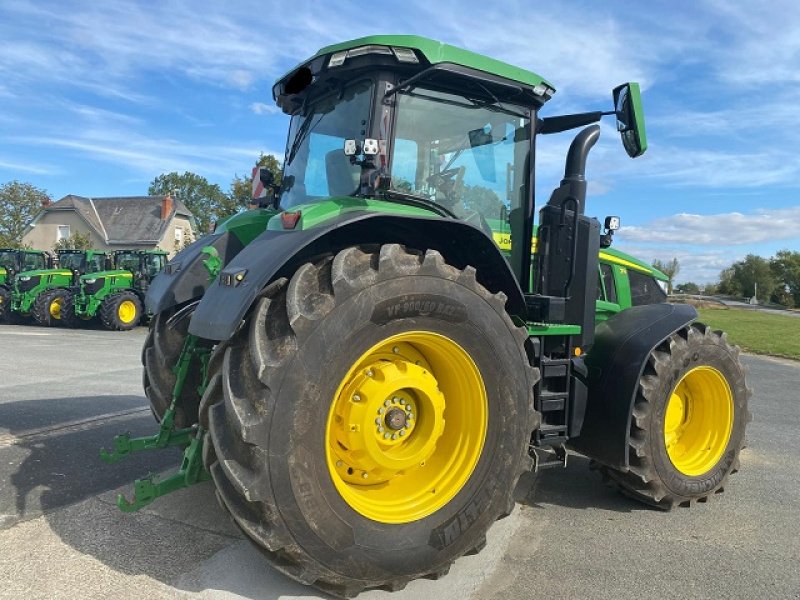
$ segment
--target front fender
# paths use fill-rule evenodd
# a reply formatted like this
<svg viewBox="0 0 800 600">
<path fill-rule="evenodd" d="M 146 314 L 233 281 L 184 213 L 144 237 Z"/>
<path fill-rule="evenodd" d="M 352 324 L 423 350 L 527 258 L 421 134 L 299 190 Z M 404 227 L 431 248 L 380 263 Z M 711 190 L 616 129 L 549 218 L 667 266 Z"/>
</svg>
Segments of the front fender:
<svg viewBox="0 0 800 600">
<path fill-rule="evenodd" d="M 305 230 L 267 230 L 246 247 L 222 271 L 218 279 L 209 287 L 192 317 L 188 332 L 200 337 L 216 340 L 227 340 L 234 332 L 259 293 L 268 283 L 280 277 L 289 277 L 304 262 L 320 256 L 332 254 L 349 246 L 358 245 L 397 243 L 421 250 L 438 250 L 452 266 L 463 269 L 469 264 L 476 268 L 478 281 L 492 292 L 504 292 L 508 298 L 506 309 L 513 315 L 525 316 L 524 296 L 506 260 L 492 239 L 481 230 L 467 223 L 449 219 L 402 216 L 376 212 L 356 211 L 346 213 L 320 226 Z"/>
<path fill-rule="evenodd" d="M 586 413 L 579 437 L 570 440 L 567 446 L 609 467 L 625 470 L 629 467 L 628 447 L 633 405 L 641 376 L 650 353 L 673 333 L 697 319 L 697 312 L 692 305 L 663 303 L 632 307 L 617 314 L 597 326 L 594 343 L 584 360 L 588 370 L 588 399 Z"/>
<path fill-rule="evenodd" d="M 238 237 L 229 231 L 207 235 L 192 243 L 170 260 L 164 269 L 151 282 L 145 297 L 145 304 L 148 312 L 155 314 L 174 306 L 196 299 L 204 294 L 209 285 L 209 273 L 202 262 L 209 257 L 201 251 L 209 245 L 217 250 L 221 263 L 225 264 L 244 247 Z"/>
</svg>

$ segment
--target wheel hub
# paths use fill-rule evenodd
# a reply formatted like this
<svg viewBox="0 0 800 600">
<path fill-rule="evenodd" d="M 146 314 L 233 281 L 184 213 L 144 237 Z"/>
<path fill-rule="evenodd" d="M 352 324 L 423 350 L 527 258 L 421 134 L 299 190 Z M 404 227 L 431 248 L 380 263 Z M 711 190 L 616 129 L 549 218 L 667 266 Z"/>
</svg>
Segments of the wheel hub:
<svg viewBox="0 0 800 600">
<path fill-rule="evenodd" d="M 733 425 L 733 397 L 730 387 L 722 374 L 711 366 L 699 366 L 688 371 L 680 380 L 671 393 L 664 416 L 664 441 L 668 456 L 674 467 L 687 476 L 699 476 L 711 470 L 721 458 L 730 439 Z"/>
<path fill-rule="evenodd" d="M 376 485 L 386 481 L 405 469 L 421 467 L 435 449 L 437 439 L 444 429 L 444 416 L 445 398 L 439 389 L 437 381 L 427 369 L 399 358 L 394 361 L 376 361 L 363 368 L 343 391 L 343 397 L 350 398 L 349 402 L 337 403 L 336 421 L 343 425 L 336 440 L 344 478 L 365 485 Z"/>
<path fill-rule="evenodd" d="M 327 464 L 334 484 L 349 506 L 367 518 L 386 523 L 406 523 L 425 517 L 450 501 L 469 479 L 481 455 L 488 424 L 488 400 L 481 375 L 471 358 L 461 346 L 440 334 L 416 331 L 392 336 L 365 352 L 344 377 L 333 399 L 326 429 Z"/>
</svg>

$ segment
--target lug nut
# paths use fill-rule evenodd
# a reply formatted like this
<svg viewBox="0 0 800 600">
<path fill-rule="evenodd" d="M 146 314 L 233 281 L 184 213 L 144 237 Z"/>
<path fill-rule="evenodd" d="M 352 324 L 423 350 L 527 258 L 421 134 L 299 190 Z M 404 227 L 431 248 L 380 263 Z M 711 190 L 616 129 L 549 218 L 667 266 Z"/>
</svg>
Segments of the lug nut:
<svg viewBox="0 0 800 600">
<path fill-rule="evenodd" d="M 389 405 L 390 407 L 391 401 L 388 399 L 386 399 L 384 402 L 384 406 L 388 407 Z"/>
<path fill-rule="evenodd" d="M 385 408 L 384 407 L 380 407 L 378 410 L 379 415 L 380 414 L 383 414 L 385 412 Z"/>
<path fill-rule="evenodd" d="M 378 428 L 378 433 L 384 433 L 385 429 L 381 426 L 379 427 Z"/>
<path fill-rule="evenodd" d="M 400 430 L 399 433 L 400 436 L 404 436 L 406 432 L 404 431 L 406 430 Z"/>
<path fill-rule="evenodd" d="M 391 437 L 389 433 L 385 433 L 383 437 L 385 438 L 383 439 L 389 439 Z"/>
<path fill-rule="evenodd" d="M 398 434 L 392 434 L 391 438 L 392 440 L 396 440 L 398 436 L 396 435 Z"/>
</svg>

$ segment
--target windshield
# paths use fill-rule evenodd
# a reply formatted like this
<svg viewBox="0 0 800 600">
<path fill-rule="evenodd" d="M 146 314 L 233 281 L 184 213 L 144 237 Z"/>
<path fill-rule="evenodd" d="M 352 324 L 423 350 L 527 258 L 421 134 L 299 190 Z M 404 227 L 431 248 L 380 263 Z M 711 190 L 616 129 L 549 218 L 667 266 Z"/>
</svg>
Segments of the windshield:
<svg viewBox="0 0 800 600">
<path fill-rule="evenodd" d="M 332 196 L 354 195 L 358 190 L 361 168 L 350 163 L 349 157 L 344 154 L 344 140 L 349 139 L 363 140 L 367 134 L 373 85 L 371 81 L 364 80 L 345 87 L 339 92 L 332 93 L 312 102 L 299 114 L 292 118 L 288 137 L 280 205 L 282 209 Z"/>
<path fill-rule="evenodd" d="M 59 255 L 59 267 L 62 269 L 74 271 L 75 270 L 82 270 L 84 263 L 84 254 L 80 253 L 63 253 Z"/>
<path fill-rule="evenodd" d="M 23 271 L 42 269 L 45 267 L 44 258 L 43 254 L 29 253 L 25 253 L 23 256 L 22 267 L 21 267 Z"/>
<path fill-rule="evenodd" d="M 0 254 L 0 266 L 1 266 L 7 269 L 15 269 L 16 259 L 16 251 L 2 251 Z"/>
<path fill-rule="evenodd" d="M 140 258 L 137 254 L 128 252 L 116 253 L 116 265 L 117 269 L 123 270 L 138 271 L 140 267 Z"/>
<path fill-rule="evenodd" d="M 529 117 L 523 115 L 522 108 L 515 111 L 496 104 L 477 103 L 462 97 L 438 91 L 417 88 L 409 92 L 398 92 L 396 126 L 391 166 L 391 187 L 396 191 L 420 195 L 441 205 L 459 217 L 493 232 L 498 243 L 502 233 L 506 233 L 502 246 L 510 245 L 508 220 L 511 211 L 521 206 L 527 186 L 526 164 L 529 153 Z"/>
<path fill-rule="evenodd" d="M 149 254 L 146 258 L 146 271 L 149 276 L 154 276 L 160 272 L 164 268 L 165 264 L 165 256 L 158 254 Z"/>
</svg>

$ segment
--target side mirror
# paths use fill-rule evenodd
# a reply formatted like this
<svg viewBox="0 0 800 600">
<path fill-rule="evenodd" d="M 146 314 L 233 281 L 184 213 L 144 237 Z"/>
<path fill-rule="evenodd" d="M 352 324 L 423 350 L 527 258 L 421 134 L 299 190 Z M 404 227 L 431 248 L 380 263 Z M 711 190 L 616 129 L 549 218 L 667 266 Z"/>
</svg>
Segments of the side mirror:
<svg viewBox="0 0 800 600">
<path fill-rule="evenodd" d="M 613 95 L 617 124 L 617 128 L 621 135 L 623 145 L 628 155 L 633 158 L 643 155 L 647 148 L 647 143 L 639 83 L 627 83 L 617 87 L 613 91 Z"/>
</svg>

